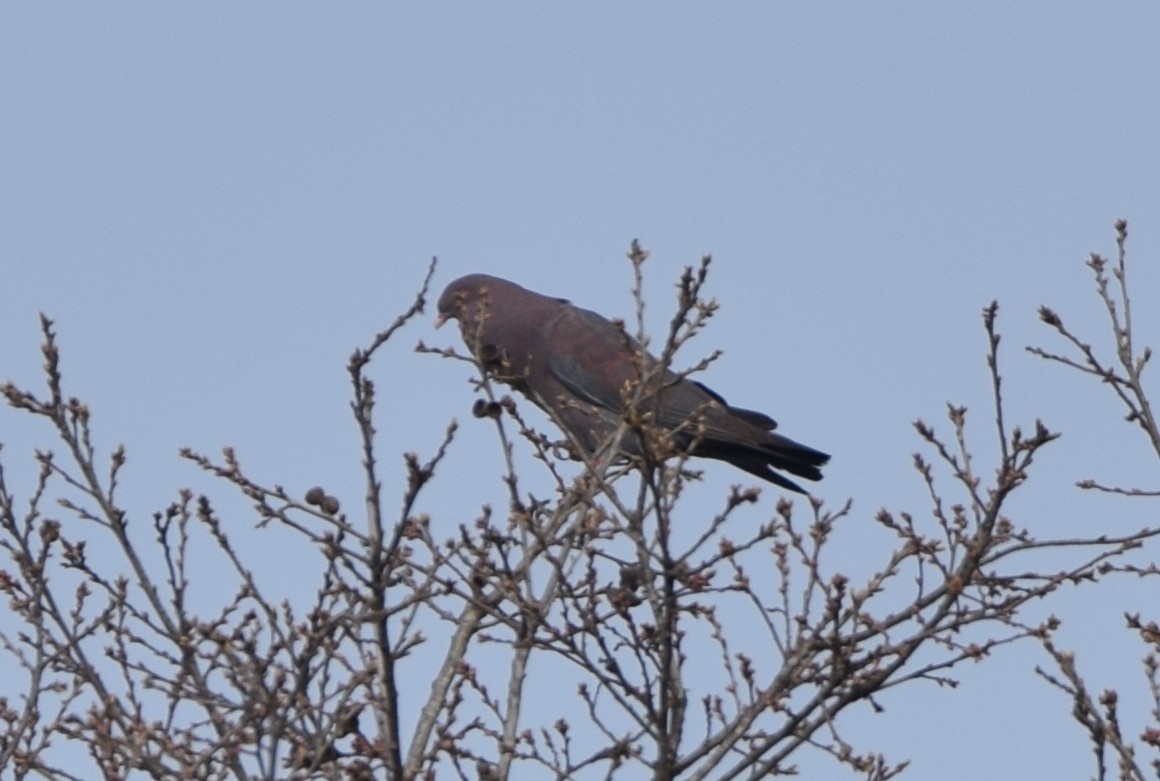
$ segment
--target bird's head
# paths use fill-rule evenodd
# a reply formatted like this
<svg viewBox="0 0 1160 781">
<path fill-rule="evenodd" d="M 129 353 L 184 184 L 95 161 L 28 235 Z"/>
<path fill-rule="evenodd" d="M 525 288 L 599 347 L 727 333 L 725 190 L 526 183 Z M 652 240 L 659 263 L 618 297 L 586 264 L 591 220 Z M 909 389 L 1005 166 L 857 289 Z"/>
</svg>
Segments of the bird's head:
<svg viewBox="0 0 1160 781">
<path fill-rule="evenodd" d="M 436 328 L 440 327 L 449 320 L 457 320 L 464 331 L 480 328 L 482 321 L 491 305 L 491 295 L 498 285 L 511 284 L 497 278 L 481 274 L 471 274 L 455 280 L 445 288 L 438 301 L 437 307 Z"/>
</svg>

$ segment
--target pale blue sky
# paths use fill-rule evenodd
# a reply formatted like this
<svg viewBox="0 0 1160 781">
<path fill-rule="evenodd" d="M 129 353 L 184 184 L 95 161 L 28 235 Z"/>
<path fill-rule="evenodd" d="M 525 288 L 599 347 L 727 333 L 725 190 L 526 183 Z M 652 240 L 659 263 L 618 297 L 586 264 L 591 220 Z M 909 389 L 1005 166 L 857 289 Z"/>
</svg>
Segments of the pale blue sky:
<svg viewBox="0 0 1160 781">
<path fill-rule="evenodd" d="M 672 309 L 672 285 L 683 265 L 714 255 L 710 289 L 723 307 L 698 349 L 726 351 L 706 380 L 735 404 L 770 411 L 786 433 L 834 454 L 819 494 L 835 505 L 853 496 L 857 520 L 846 543 L 852 571 L 875 565 L 864 553 L 886 543 L 871 521 L 880 506 L 926 513 L 922 486 L 910 465 L 916 416 L 941 424 L 947 399 L 970 406 L 983 460 L 993 451 L 980 308 L 999 298 L 1011 418 L 1028 425 L 1037 415 L 1065 433 L 1014 508 L 1016 524 L 1044 530 L 1127 532 L 1155 517 L 1153 508 L 1079 495 L 1070 484 L 1087 475 L 1154 486 L 1155 464 L 1103 390 L 1025 356 L 1022 345 L 1049 340 L 1034 311 L 1043 302 L 1100 338 L 1104 328 L 1083 262 L 1090 250 L 1112 253 L 1112 220 L 1128 218 L 1141 336 L 1155 343 L 1160 315 L 1160 8 L 1152 3 L 917 3 L 575 6 L 420 4 L 5 4 L 0 10 L 0 379 L 39 383 L 37 311 L 57 318 L 70 389 L 93 404 L 100 441 L 129 447 L 126 496 L 140 517 L 167 504 L 180 484 L 229 496 L 176 457 L 177 448 L 235 446 L 257 476 L 298 490 L 320 482 L 355 505 L 360 492 L 344 361 L 408 304 L 431 256 L 441 258 L 434 290 L 466 271 L 486 271 L 614 316 L 632 314 L 626 248 L 635 237 L 654 253 L 647 268 L 650 323 L 659 331 Z M 866 744 L 915 761 L 911 778 L 1088 778 L 1090 752 L 1068 718 L 1069 703 L 1030 675 L 1040 658 L 1031 646 L 966 674 L 959 692 L 907 689 L 884 701 L 889 711 L 855 725 Z M 456 486 L 429 499 L 431 513 L 450 528 L 502 493 L 498 452 L 488 427 L 472 420 L 465 366 L 410 352 L 417 339 L 447 345 L 456 335 L 431 329 L 431 314 L 400 337 L 374 371 L 383 393 L 382 454 L 432 450 L 451 416 L 464 424 L 443 478 Z M 1122 610 L 1153 608 L 1154 594 L 1117 586 L 1090 592 L 1063 638 L 1090 656 L 1097 683 L 1143 692 L 1137 661 L 1144 651 L 1122 628 Z M 20 468 L 48 433 L 7 411 L 0 414 L 6 465 Z M 704 497 L 710 501 L 740 474 L 713 466 Z M 1128 700 L 1125 715 L 1143 719 L 1146 703 Z M 776 494 L 768 490 L 754 523 L 767 516 Z"/>
</svg>

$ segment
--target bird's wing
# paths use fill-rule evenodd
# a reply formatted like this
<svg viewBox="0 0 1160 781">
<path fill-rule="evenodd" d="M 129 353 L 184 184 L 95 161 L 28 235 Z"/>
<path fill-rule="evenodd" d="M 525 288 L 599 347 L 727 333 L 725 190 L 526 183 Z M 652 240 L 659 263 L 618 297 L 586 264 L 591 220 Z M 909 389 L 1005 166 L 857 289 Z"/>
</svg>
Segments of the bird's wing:
<svg viewBox="0 0 1160 781">
<path fill-rule="evenodd" d="M 547 328 L 548 370 L 577 399 L 617 414 L 623 411 L 623 392 L 626 383 L 638 379 L 638 365 L 634 358 L 634 351 L 643 355 L 642 365 L 647 373 L 656 366 L 656 360 L 633 339 L 611 322 L 594 312 L 568 306 Z M 763 431 L 772 431 L 777 425 L 775 420 L 761 412 L 731 407 L 722 396 L 701 383 L 680 377 L 667 369 L 661 377 L 650 378 L 650 384 L 659 390 L 659 404 L 655 410 L 657 423 L 663 428 L 674 429 L 686 425 L 693 416 L 702 415 L 710 436 L 729 436 L 738 434 L 737 428 L 755 435 L 750 427 Z"/>
<path fill-rule="evenodd" d="M 635 349 L 639 349 L 635 342 L 608 320 L 591 311 L 570 306 L 562 309 L 559 314 L 544 326 L 543 348 L 547 354 L 546 366 L 551 375 L 573 395 L 591 405 L 619 414 L 623 407 L 621 394 L 625 384 L 635 376 L 632 356 Z"/>
</svg>

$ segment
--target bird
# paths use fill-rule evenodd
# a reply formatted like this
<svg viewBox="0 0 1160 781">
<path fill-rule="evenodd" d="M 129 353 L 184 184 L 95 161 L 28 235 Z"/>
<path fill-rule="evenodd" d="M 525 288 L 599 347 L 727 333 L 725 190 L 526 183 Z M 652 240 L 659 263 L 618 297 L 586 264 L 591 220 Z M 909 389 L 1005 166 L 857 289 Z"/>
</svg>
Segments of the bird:
<svg viewBox="0 0 1160 781">
<path fill-rule="evenodd" d="M 659 366 L 659 362 L 617 324 L 595 312 L 572 305 L 569 300 L 541 294 L 496 276 L 473 272 L 449 283 L 438 300 L 435 327 L 456 319 L 465 345 L 490 377 L 508 385 L 536 404 L 590 456 L 600 453 L 615 433 L 622 433 L 615 449 L 622 455 L 643 455 L 638 429 L 623 424 L 634 407 L 660 432 L 677 452 L 724 461 L 783 489 L 804 494 L 804 488 L 781 472 L 812 481 L 820 480 L 829 455 L 774 432 L 777 422 L 764 413 L 729 405 L 722 396 L 703 384 Z"/>
</svg>

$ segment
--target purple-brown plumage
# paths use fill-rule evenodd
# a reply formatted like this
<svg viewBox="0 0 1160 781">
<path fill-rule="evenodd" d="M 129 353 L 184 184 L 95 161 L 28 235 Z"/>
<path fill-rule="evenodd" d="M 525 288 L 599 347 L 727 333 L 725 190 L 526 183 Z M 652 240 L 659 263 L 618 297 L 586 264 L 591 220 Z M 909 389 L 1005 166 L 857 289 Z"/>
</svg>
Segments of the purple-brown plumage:
<svg viewBox="0 0 1160 781">
<path fill-rule="evenodd" d="M 729 406 L 723 398 L 701 384 L 657 368 L 657 362 L 617 326 L 596 313 L 573 306 L 567 300 L 544 296 L 492 275 L 472 274 L 453 281 L 439 297 L 437 326 L 450 319 L 457 319 L 466 345 L 493 378 L 510 385 L 546 411 L 587 452 L 596 453 L 622 425 L 627 398 L 644 378 L 643 390 L 637 397 L 637 411 L 652 415 L 653 426 L 667 434 L 677 448 L 690 448 L 694 455 L 723 460 L 783 488 L 805 493 L 799 485 L 773 470 L 781 470 L 809 480 L 819 480 L 828 455 L 773 432 L 777 422 L 762 413 Z M 616 445 L 623 452 L 640 453 L 638 438 L 627 432 Z"/>
</svg>

